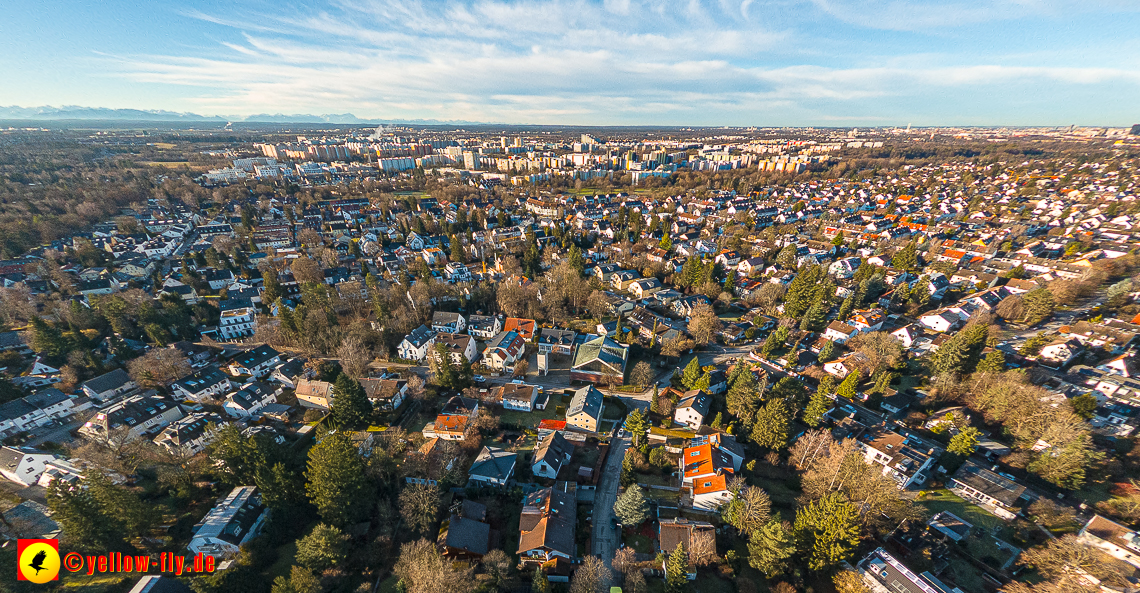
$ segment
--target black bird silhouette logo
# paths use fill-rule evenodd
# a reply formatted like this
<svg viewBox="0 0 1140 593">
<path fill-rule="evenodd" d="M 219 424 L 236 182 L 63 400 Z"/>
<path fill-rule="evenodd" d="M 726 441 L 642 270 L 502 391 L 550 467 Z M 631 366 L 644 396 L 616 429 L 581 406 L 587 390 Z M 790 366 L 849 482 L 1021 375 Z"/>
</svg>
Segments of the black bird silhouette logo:
<svg viewBox="0 0 1140 593">
<path fill-rule="evenodd" d="M 41 550 L 34 556 L 28 567 L 36 570 L 36 575 L 42 570 L 47 567 L 42 566 L 46 559 L 46 551 Z"/>
</svg>

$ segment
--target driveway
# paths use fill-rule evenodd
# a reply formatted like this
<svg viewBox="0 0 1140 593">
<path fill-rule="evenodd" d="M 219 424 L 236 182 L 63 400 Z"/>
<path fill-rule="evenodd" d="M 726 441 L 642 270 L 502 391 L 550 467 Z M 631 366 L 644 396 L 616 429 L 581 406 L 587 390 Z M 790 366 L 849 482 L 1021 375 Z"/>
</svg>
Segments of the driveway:
<svg viewBox="0 0 1140 593">
<path fill-rule="evenodd" d="M 611 440 L 611 446 L 602 475 L 594 495 L 593 532 L 592 536 L 593 546 L 592 553 L 604 561 L 607 567 L 612 567 L 612 560 L 620 543 L 620 531 L 614 528 L 612 517 L 620 483 L 620 474 L 625 452 L 630 444 L 629 435 Z"/>
</svg>

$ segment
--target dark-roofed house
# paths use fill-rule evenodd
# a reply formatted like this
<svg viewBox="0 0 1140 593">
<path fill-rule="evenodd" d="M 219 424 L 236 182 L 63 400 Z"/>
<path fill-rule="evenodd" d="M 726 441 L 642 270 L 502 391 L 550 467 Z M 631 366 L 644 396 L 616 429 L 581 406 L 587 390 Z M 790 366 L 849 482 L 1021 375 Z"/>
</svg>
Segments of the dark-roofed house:
<svg viewBox="0 0 1140 593">
<path fill-rule="evenodd" d="M 88 397 L 72 398 L 55 388 L 47 388 L 36 393 L 0 405 L 0 438 L 42 426 L 54 420 L 61 420 L 92 406 Z"/>
<path fill-rule="evenodd" d="M 506 383 L 498 388 L 498 395 L 502 405 L 505 409 L 529 412 L 533 411 L 538 397 L 539 390 L 537 386 L 523 383 Z"/>
<path fill-rule="evenodd" d="M 467 329 L 468 334 L 482 340 L 489 340 L 502 331 L 502 322 L 500 318 L 496 316 L 470 315 L 468 322 Z"/>
<path fill-rule="evenodd" d="M 513 475 L 518 454 L 501 449 L 484 446 L 468 472 L 470 481 L 481 485 L 501 487 L 506 485 Z"/>
<path fill-rule="evenodd" d="M 696 566 L 692 561 L 694 556 L 716 557 L 716 542 L 714 526 L 706 522 L 690 520 L 682 517 L 676 518 L 664 518 L 659 521 L 659 551 L 668 554 L 680 546 L 687 552 L 690 559 L 687 569 L 687 580 L 696 580 Z"/>
<path fill-rule="evenodd" d="M 628 348 L 605 336 L 598 336 L 579 345 L 575 354 L 570 373 L 570 380 L 575 381 L 586 381 L 594 383 L 609 382 L 624 383 L 625 368 L 628 357 Z"/>
<path fill-rule="evenodd" d="M 557 431 L 553 431 L 548 433 L 535 450 L 532 465 L 532 475 L 556 479 L 561 469 L 571 458 L 574 446 Z"/>
<path fill-rule="evenodd" d="M 277 396 L 283 391 L 282 387 L 276 384 L 261 382 L 254 382 L 244 386 L 238 391 L 230 395 L 223 404 L 223 408 L 231 417 L 246 419 L 260 416 L 265 407 L 277 402 Z"/>
<path fill-rule="evenodd" d="M 98 377 L 88 380 L 81 385 L 81 389 L 90 398 L 104 402 L 109 401 L 115 397 L 136 388 L 138 386 L 123 369 L 116 369 Z"/>
<path fill-rule="evenodd" d="M 513 366 L 517 360 L 525 356 L 525 338 L 516 332 L 504 330 L 488 341 L 483 354 L 482 364 L 497 370 L 506 370 Z"/>
<path fill-rule="evenodd" d="M 279 366 L 270 374 L 270 379 L 284 385 L 286 388 L 295 389 L 296 383 L 305 373 L 306 358 L 294 358 Z"/>
<path fill-rule="evenodd" d="M 987 469 L 971 461 L 967 461 L 959 469 L 948 484 L 949 489 L 959 495 L 975 502 L 995 515 L 1007 520 L 1014 519 L 1018 510 L 1019 501 L 1027 491 L 1026 486 L 1018 484 L 1011 478 Z"/>
<path fill-rule="evenodd" d="M 7 479 L 25 486 L 30 486 L 36 484 L 46 467 L 47 462 L 55 459 L 55 455 L 29 448 L 5 446 L 0 449 L 0 474 Z"/>
<path fill-rule="evenodd" d="M 597 432 L 603 415 L 603 394 L 590 384 L 576 391 L 571 401 L 568 405 L 566 413 L 566 421 L 568 426 L 572 426 L 584 431 Z"/>
<path fill-rule="evenodd" d="M 236 555 L 242 546 L 259 533 L 267 515 L 267 511 L 255 486 L 242 486 L 235 489 L 206 515 L 195 527 L 194 534 L 188 548 L 192 552 L 222 557 Z"/>
<path fill-rule="evenodd" d="M 230 391 L 232 386 L 229 378 L 216 367 L 211 365 L 191 375 L 174 382 L 171 387 L 173 395 L 178 398 L 201 402 L 219 398 Z"/>
<path fill-rule="evenodd" d="M 437 311 L 433 315 L 431 329 L 437 332 L 442 333 L 456 334 L 463 332 L 466 328 L 466 321 L 461 313 Z"/>
<path fill-rule="evenodd" d="M 1097 548 L 1112 556 L 1129 564 L 1136 568 L 1140 568 L 1140 534 L 1124 526 L 1099 515 L 1094 515 L 1079 532 L 1078 537 L 1080 541 Z"/>
<path fill-rule="evenodd" d="M 234 356 L 230 362 L 229 367 L 230 373 L 234 375 L 247 375 L 259 378 L 268 373 L 280 363 L 280 354 L 268 345 L 262 345 Z"/>
<path fill-rule="evenodd" d="M 136 437 L 163 427 L 172 422 L 182 418 L 184 414 L 179 406 L 172 401 L 156 395 L 150 394 L 140 394 L 128 397 L 101 411 L 80 427 L 79 432 L 88 438 L 105 439 L 114 431 L 126 428 Z"/>
<path fill-rule="evenodd" d="M 227 423 L 218 414 L 198 412 L 170 424 L 154 439 L 155 443 L 164 447 L 171 452 L 180 452 L 190 454 L 196 454 L 204 450 L 207 445 L 212 441 L 216 430 Z"/>
<path fill-rule="evenodd" d="M 878 548 L 858 563 L 857 569 L 865 584 L 871 591 L 891 593 L 950 593 L 957 590 L 947 586 L 929 572 L 917 575 L 883 548 Z"/>
<path fill-rule="evenodd" d="M 148 575 L 141 578 L 128 593 L 192 593 L 192 590 L 182 582 L 174 578 L 157 575 Z"/>
<path fill-rule="evenodd" d="M 479 560 L 493 547 L 498 539 L 498 532 L 492 529 L 486 522 L 486 506 L 469 500 L 465 500 L 460 504 L 454 505 L 448 520 L 441 527 L 437 542 L 442 550 L 442 555 L 451 560 Z"/>
<path fill-rule="evenodd" d="M 576 556 L 576 546 L 574 534 L 577 519 L 576 515 L 577 507 L 575 486 L 568 482 L 559 482 L 553 487 L 532 492 L 525 497 L 519 525 L 520 533 L 518 552 L 522 563 L 544 563 L 558 559 L 572 561 Z"/>
<path fill-rule="evenodd" d="M 674 419 L 677 423 L 685 425 L 694 430 L 700 428 L 709 412 L 712 398 L 702 390 L 693 390 L 685 393 L 677 405 L 674 412 Z"/>
<path fill-rule="evenodd" d="M 425 359 L 435 340 L 436 332 L 425 325 L 421 325 L 408 334 L 401 343 L 397 346 L 397 355 L 401 358 L 407 360 L 421 361 Z"/>
<path fill-rule="evenodd" d="M 398 409 L 408 394 L 408 381 L 400 379 L 388 379 L 362 378 L 358 380 L 364 390 L 366 395 L 376 408 L 382 411 L 389 411 Z"/>
<path fill-rule="evenodd" d="M 577 333 L 571 330 L 558 329 L 554 328 L 543 328 L 540 333 L 538 345 L 538 351 L 541 353 L 548 353 L 563 354 L 568 356 L 572 354 L 573 348 Z"/>
<path fill-rule="evenodd" d="M 445 440 L 460 440 L 464 438 L 469 421 L 477 415 L 479 406 L 478 400 L 454 396 L 445 405 L 434 421 L 426 425 L 422 431 L 425 438 L 439 438 Z"/>
</svg>

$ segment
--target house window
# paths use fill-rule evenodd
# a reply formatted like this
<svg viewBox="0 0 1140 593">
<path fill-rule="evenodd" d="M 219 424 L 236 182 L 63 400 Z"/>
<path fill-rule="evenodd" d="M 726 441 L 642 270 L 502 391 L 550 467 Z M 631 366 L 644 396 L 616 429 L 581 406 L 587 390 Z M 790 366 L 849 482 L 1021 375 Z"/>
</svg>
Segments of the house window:
<svg viewBox="0 0 1140 593">
<path fill-rule="evenodd" d="M 694 451 L 690 453 L 691 458 L 692 457 L 697 457 L 701 454 L 700 453 L 699 451 Z"/>
<path fill-rule="evenodd" d="M 711 482 L 705 482 L 704 485 L 704 487 L 711 487 Z"/>
</svg>

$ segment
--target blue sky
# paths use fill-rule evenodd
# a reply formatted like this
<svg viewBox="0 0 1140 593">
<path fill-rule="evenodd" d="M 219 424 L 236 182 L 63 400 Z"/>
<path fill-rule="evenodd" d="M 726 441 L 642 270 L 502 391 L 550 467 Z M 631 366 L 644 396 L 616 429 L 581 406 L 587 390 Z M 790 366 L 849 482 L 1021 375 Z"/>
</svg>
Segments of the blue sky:
<svg viewBox="0 0 1140 593">
<path fill-rule="evenodd" d="M 1140 120 L 1140 0 L 962 0 L 954 3 L 913 0 L 676 0 L 669 2 L 528 0 L 389 1 L 385 0 L 186 2 L 45 0 L 8 4 L 0 28 L 0 105 L 70 105 L 167 110 L 238 116 L 260 113 L 350 113 L 374 119 L 426 118 L 510 123 L 708 125 L 1130 125 Z"/>
</svg>

